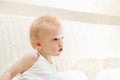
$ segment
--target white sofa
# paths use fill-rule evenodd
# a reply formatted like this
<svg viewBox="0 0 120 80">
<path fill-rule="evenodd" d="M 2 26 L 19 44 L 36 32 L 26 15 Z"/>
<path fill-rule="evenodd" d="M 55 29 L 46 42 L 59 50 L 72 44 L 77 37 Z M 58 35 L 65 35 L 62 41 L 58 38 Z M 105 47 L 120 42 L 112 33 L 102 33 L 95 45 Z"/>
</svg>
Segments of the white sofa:
<svg viewBox="0 0 120 80">
<path fill-rule="evenodd" d="M 120 68 L 115 68 L 113 69 L 106 69 L 99 72 L 96 77 L 96 80 L 120 80 Z"/>
<path fill-rule="evenodd" d="M 85 39 L 84 34 L 79 34 L 79 26 L 78 28 L 77 25 L 71 26 L 68 22 L 64 22 L 63 20 L 63 25 L 65 28 L 65 34 L 64 45 L 65 47 L 63 52 L 61 56 L 55 58 L 56 63 L 58 67 L 58 70 L 61 74 L 61 72 L 70 71 L 77 71 L 81 72 L 79 73 L 84 79 L 88 79 L 86 78 L 87 76 L 89 80 L 95 80 L 97 73 L 104 69 L 111 68 L 115 68 L 120 67 L 120 58 L 110 58 L 100 59 L 93 57 L 88 57 L 88 55 L 91 55 L 84 49 L 87 47 L 83 46 L 83 44 L 84 42 L 86 46 L 87 45 L 85 41 L 80 39 L 83 38 Z M 32 50 L 29 40 L 29 27 L 34 18 L 32 17 L 28 17 L 9 15 L 0 15 L 0 76 L 4 70 L 12 64 L 23 55 L 27 52 L 31 50 Z M 75 26 L 77 27 L 76 29 L 75 28 L 74 30 Z M 70 73 L 66 73 L 66 75 L 68 74 Z M 71 72 L 70 72 L 71 74 L 73 73 Z M 61 76 L 60 73 L 59 75 Z M 78 75 L 77 77 L 79 78 Z M 71 21 L 70 23 L 72 23 Z M 77 37 L 76 35 L 77 33 Z M 64 25 L 65 24 L 67 25 Z"/>
</svg>

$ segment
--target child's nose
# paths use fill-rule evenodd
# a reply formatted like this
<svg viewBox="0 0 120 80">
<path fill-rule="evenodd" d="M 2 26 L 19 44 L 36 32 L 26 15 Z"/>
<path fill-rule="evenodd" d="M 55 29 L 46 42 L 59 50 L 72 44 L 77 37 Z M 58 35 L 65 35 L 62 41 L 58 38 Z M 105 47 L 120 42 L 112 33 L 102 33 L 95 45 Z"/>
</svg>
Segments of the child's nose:
<svg viewBox="0 0 120 80">
<path fill-rule="evenodd" d="M 58 43 L 60 47 L 63 47 L 63 40 L 59 40 L 59 43 Z"/>
</svg>

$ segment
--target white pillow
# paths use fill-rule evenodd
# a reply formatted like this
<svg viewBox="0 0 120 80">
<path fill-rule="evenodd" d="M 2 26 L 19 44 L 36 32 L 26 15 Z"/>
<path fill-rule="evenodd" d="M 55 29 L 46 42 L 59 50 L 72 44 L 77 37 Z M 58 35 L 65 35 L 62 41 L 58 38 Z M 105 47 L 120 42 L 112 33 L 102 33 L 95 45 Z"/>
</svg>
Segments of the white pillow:
<svg viewBox="0 0 120 80">
<path fill-rule="evenodd" d="M 107 69 L 100 72 L 98 74 L 96 78 L 96 80 L 120 80 L 120 68 L 116 68 L 112 69 Z"/>
<path fill-rule="evenodd" d="M 57 80 L 88 80 L 88 78 L 83 72 L 77 71 L 67 71 L 63 72 L 58 72 L 57 76 Z"/>
</svg>

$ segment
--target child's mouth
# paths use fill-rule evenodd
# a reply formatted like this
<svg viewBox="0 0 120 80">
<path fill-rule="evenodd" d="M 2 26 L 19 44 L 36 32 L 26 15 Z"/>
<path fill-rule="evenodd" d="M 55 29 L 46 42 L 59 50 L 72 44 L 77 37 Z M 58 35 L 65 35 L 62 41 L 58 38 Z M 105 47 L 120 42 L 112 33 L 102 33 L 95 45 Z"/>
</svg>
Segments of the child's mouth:
<svg viewBox="0 0 120 80">
<path fill-rule="evenodd" d="M 61 48 L 60 47 L 59 52 L 62 52 L 64 50 Z"/>
</svg>

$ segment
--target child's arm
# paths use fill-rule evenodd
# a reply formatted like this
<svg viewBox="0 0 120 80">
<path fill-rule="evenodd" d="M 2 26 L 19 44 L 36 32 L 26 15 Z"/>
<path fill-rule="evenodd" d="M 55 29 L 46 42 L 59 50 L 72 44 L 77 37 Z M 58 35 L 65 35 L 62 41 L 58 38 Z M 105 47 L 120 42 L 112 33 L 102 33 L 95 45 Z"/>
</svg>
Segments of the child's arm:
<svg viewBox="0 0 120 80">
<path fill-rule="evenodd" d="M 38 59 L 38 55 L 33 53 L 28 53 L 26 54 L 22 57 L 14 64 L 3 73 L 1 80 L 12 80 L 13 76 L 14 77 L 19 73 L 21 73 L 25 71 L 32 66 L 37 59 Z"/>
</svg>

